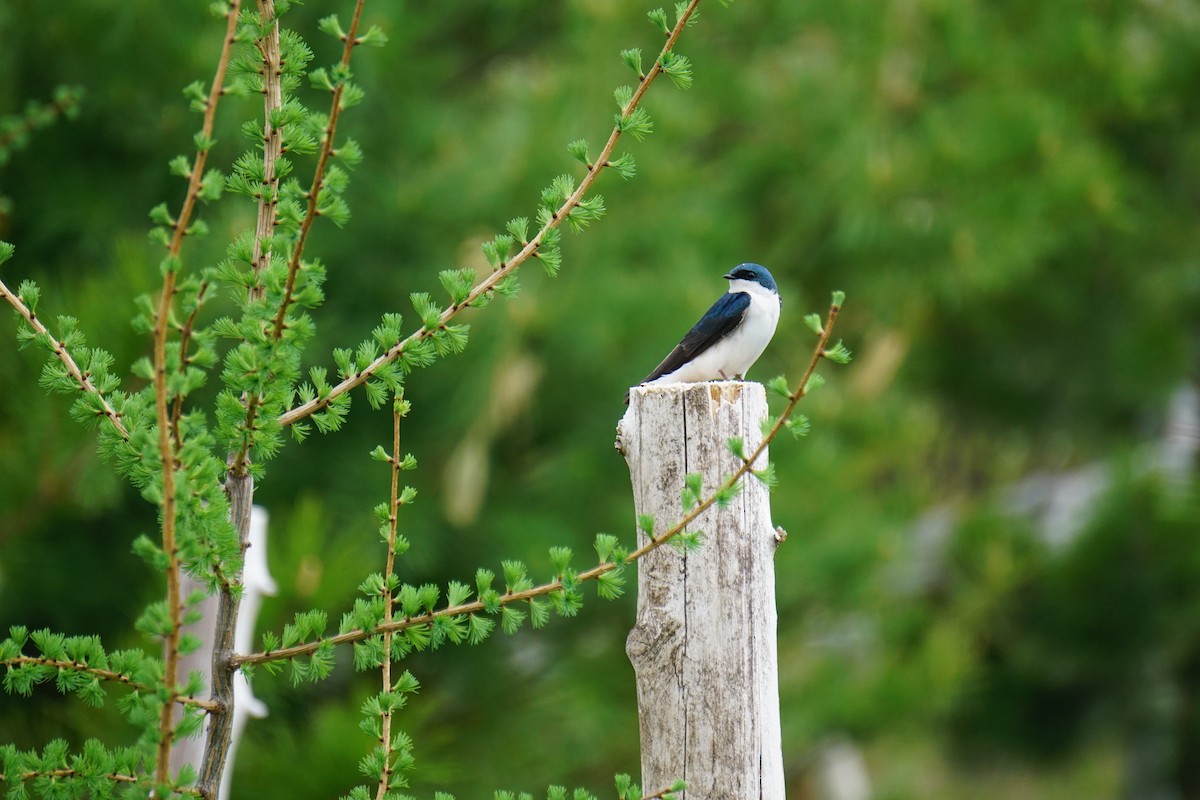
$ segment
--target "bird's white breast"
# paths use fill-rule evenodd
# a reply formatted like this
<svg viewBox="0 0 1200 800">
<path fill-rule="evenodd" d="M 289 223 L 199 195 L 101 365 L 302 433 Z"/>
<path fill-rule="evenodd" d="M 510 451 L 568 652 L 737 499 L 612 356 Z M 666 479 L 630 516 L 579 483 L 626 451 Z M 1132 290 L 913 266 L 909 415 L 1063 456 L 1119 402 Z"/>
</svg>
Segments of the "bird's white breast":
<svg viewBox="0 0 1200 800">
<path fill-rule="evenodd" d="M 777 294 L 752 281 L 731 280 L 729 292 L 746 292 L 751 299 L 740 326 L 707 350 L 677 370 L 650 382 L 654 384 L 683 383 L 730 379 L 744 375 L 766 348 L 776 329 L 780 312 L 780 300 Z"/>
</svg>

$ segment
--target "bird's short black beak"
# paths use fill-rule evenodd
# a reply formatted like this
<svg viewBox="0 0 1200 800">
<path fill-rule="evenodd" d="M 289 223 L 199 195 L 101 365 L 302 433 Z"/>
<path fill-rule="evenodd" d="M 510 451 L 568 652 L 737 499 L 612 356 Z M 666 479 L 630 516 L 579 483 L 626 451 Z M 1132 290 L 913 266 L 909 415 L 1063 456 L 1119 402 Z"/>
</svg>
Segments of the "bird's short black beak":
<svg viewBox="0 0 1200 800">
<path fill-rule="evenodd" d="M 735 275 L 731 272 L 724 275 L 723 277 L 728 280 L 732 280 L 735 279 Z"/>
</svg>

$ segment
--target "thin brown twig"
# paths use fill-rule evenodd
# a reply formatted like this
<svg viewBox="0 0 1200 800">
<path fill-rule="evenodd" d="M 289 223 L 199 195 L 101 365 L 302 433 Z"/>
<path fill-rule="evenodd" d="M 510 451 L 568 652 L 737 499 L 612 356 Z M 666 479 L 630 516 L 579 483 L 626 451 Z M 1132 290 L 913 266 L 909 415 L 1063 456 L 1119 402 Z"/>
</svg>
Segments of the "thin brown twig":
<svg viewBox="0 0 1200 800">
<path fill-rule="evenodd" d="M 167 559 L 167 603 L 170 620 L 166 637 L 163 681 L 167 688 L 168 702 L 163 704 L 159 721 L 160 737 L 155 779 L 163 785 L 169 780 L 169 758 L 174 739 L 174 704 L 179 696 L 177 682 L 182 611 L 178 551 L 176 539 L 176 483 L 178 430 L 177 421 L 168 408 L 167 371 L 167 343 L 179 264 L 171 264 L 166 271 L 154 326 L 153 339 L 155 409 L 158 432 L 158 447 L 162 463 L 162 547 Z M 205 103 L 199 147 L 194 159 L 183 204 L 168 247 L 168 259 L 177 260 L 199 195 L 219 98 L 223 93 L 224 78 L 235 38 L 240 0 L 232 0 L 227 12 L 227 26 L 212 84 Z"/>
<path fill-rule="evenodd" d="M 209 285 L 207 281 L 203 281 L 198 289 L 195 306 L 183 324 L 179 327 L 180 341 L 179 345 L 180 371 L 185 371 L 189 363 L 188 356 L 188 351 L 196 320 L 206 292 Z M 182 393 L 175 396 L 171 416 L 171 426 L 177 451 L 182 445 L 179 428 L 179 422 L 182 416 L 184 397 Z"/>
<path fill-rule="evenodd" d="M 389 535 L 384 577 L 384 625 L 392 623 L 394 610 L 394 598 L 390 584 L 394 573 L 395 551 L 398 529 L 399 489 L 399 476 L 401 464 L 400 442 L 401 414 L 397 404 L 400 400 L 393 400 L 393 444 L 391 462 L 391 482 L 389 504 Z M 382 769 L 375 800 L 384 800 L 390 789 L 392 769 L 392 713 L 390 706 L 382 713 L 381 728 L 381 745 L 383 752 Z M 381 668 L 382 691 L 386 693 L 393 690 L 391 675 L 392 656 L 391 652 L 393 631 L 386 631 L 383 635 L 383 658 Z"/>
<path fill-rule="evenodd" d="M 25 781 L 40 778 L 72 778 L 81 777 L 77 770 L 66 768 L 62 769 L 24 772 L 10 777 L 4 774 L 0 774 L 0 781 L 6 782 Z M 119 773 L 110 773 L 104 777 L 112 781 L 120 783 L 138 783 L 141 779 L 137 776 Z"/>
<path fill-rule="evenodd" d="M 381 633 L 400 632 L 416 626 L 429 624 L 440 617 L 477 613 L 487 610 L 482 601 L 474 601 L 395 621 L 389 624 L 381 624 L 369 630 L 355 630 L 316 641 L 256 654 L 234 656 L 234 666 L 250 665 L 292 658 L 312 653 L 327 643 L 335 646 L 355 642 Z M 549 583 L 523 591 L 504 594 L 500 599 L 500 606 L 528 600 L 563 589 L 563 582 L 557 579 Z M 617 565 L 606 563 L 579 574 L 576 579 L 581 582 L 593 579 Z"/>
<path fill-rule="evenodd" d="M 604 562 L 576 575 L 573 581 L 583 583 L 595 579 L 619 567 L 632 563 L 676 537 L 716 502 L 719 496 L 733 487 L 749 472 L 784 426 L 800 400 L 807 395 L 808 386 L 817 365 L 824 355 L 841 305 L 831 305 L 816 347 L 796 389 L 789 396 L 789 402 L 751 456 L 714 491 L 665 532 L 627 555 L 620 563 Z M 383 623 L 368 630 L 357 629 L 330 637 L 275 650 L 246 655 L 237 655 L 232 659 L 235 666 L 259 664 L 311 654 L 325 645 L 336 646 L 359 641 L 383 633 L 396 633 L 417 626 L 430 624 L 439 618 L 484 612 L 488 606 L 478 600 L 407 618 Z M 529 600 L 559 591 L 565 587 L 561 577 L 541 585 L 526 590 L 502 594 L 498 602 L 501 606 Z"/>
<path fill-rule="evenodd" d="M 12 291 L 0 280 L 0 296 L 39 334 L 49 339 L 53 344 L 54 354 L 64 366 L 81 391 L 91 394 L 99 400 L 104 416 L 123 440 L 128 441 L 130 437 L 129 432 L 122 422 L 121 417 L 91 380 L 89 376 L 83 372 L 68 351 L 64 343 L 51 335 L 34 312 L 29 309 L 15 292 Z"/>
<path fill-rule="evenodd" d="M 77 770 L 68 768 L 61 769 L 25 772 L 11 777 L 0 772 L 0 782 L 14 783 L 18 781 L 22 782 L 42 778 L 91 779 L 96 776 L 82 774 Z M 116 783 L 143 784 L 143 777 L 121 773 L 109 773 L 103 777 Z M 193 787 L 172 786 L 172 791 L 181 794 L 196 796 L 200 795 L 199 791 Z"/>
<path fill-rule="evenodd" d="M 279 340 L 284 329 L 287 311 L 294 301 L 293 294 L 297 275 L 310 229 L 318 213 L 318 201 L 328 163 L 334 149 L 334 138 L 341 111 L 341 102 L 345 83 L 340 81 L 333 90 L 330 110 L 311 186 L 307 196 L 307 208 L 299 229 L 298 237 L 290 256 L 284 294 L 275 317 L 273 327 L 273 339 Z M 359 44 L 357 33 L 365 0 L 357 0 L 349 28 L 344 39 L 344 46 L 340 65 L 343 71 L 348 70 L 353 48 Z"/>
<path fill-rule="evenodd" d="M 8 659 L 0 660 L 0 666 L 9 667 L 31 664 L 75 671 L 92 675 L 100 679 L 117 683 L 141 692 L 154 692 L 155 688 L 134 680 L 122 673 L 90 666 L 82 662 L 23 655 Z M 181 695 L 176 697 L 176 702 L 209 711 L 215 710 L 217 705 L 209 701 Z"/>
<path fill-rule="evenodd" d="M 162 548 L 167 559 L 166 574 L 169 621 L 165 640 L 164 679 L 169 701 L 163 704 L 159 722 L 160 736 L 157 770 L 157 781 L 164 784 L 169 778 L 169 756 L 174 737 L 174 702 L 177 692 L 177 685 L 180 633 L 182 611 L 178 553 L 176 538 L 176 492 L 175 483 L 177 464 L 167 404 L 166 362 L 167 316 L 174 290 L 174 270 L 165 277 L 154 334 L 154 383 L 159 452 L 162 464 Z"/>
<path fill-rule="evenodd" d="M 236 28 L 241 0 L 229 0 L 226 32 L 217 66 L 204 109 L 200 139 L 207 144 L 211 139 L 219 99 L 224 93 L 224 77 L 235 40 Z M 197 149 L 180 213 L 176 220 L 168 249 L 169 255 L 176 256 L 181 252 L 183 239 L 186 235 L 199 195 L 209 148 L 203 147 Z"/>
<path fill-rule="evenodd" d="M 291 425 L 324 409 L 337 397 L 363 384 L 383 366 L 394 360 L 412 344 L 430 337 L 482 296 L 494 290 L 497 284 L 520 266 L 530 257 L 537 257 L 537 251 L 548 232 L 561 224 L 584 197 L 603 169 L 609 166 L 609 159 L 623 132 L 620 125 L 615 125 L 600 154 L 590 166 L 576 189 L 551 216 L 550 220 L 522 248 L 519 252 L 476 285 L 463 302 L 451 305 L 441 313 L 437 325 L 430 328 L 424 326 L 390 348 L 366 367 L 341 381 L 325 395 L 306 402 L 282 414 L 278 420 L 281 425 Z M 621 112 L 621 117 L 628 117 L 640 104 L 648 88 L 662 72 L 661 63 L 664 56 L 673 49 L 676 42 L 701 0 L 691 0 L 667 38 L 662 50 L 654 65 L 640 81 L 630 100 Z"/>
</svg>

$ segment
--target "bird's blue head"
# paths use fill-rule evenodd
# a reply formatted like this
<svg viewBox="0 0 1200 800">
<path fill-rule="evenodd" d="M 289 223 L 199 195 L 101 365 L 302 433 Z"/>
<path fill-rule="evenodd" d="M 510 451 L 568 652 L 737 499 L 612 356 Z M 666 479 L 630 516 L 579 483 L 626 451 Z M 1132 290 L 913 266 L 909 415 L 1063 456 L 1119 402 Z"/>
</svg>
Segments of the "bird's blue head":
<svg viewBox="0 0 1200 800">
<path fill-rule="evenodd" d="M 733 269 L 723 277 L 729 280 L 743 280 L 756 283 L 772 292 L 778 293 L 777 285 L 770 272 L 763 266 L 753 263 L 743 263 Z"/>
</svg>

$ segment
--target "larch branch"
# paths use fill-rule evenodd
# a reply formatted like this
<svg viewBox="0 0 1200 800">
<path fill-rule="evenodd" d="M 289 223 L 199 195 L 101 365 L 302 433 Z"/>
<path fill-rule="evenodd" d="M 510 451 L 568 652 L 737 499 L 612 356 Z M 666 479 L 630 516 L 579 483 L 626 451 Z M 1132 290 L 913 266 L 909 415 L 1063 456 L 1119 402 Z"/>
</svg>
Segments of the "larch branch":
<svg viewBox="0 0 1200 800">
<path fill-rule="evenodd" d="M 219 98 L 223 93 L 224 77 L 235 38 L 240 0 L 232 0 L 227 13 L 227 26 L 213 81 L 206 101 L 199 146 L 192 167 L 182 209 L 175 222 L 174 231 L 168 247 L 168 261 L 153 330 L 154 386 L 158 444 L 162 465 L 162 547 L 168 563 L 166 569 L 169 628 L 166 636 L 163 680 L 169 694 L 160 714 L 158 754 L 155 779 L 161 784 L 167 783 L 169 776 L 169 757 L 174 738 L 174 706 L 178 696 L 178 663 L 182 610 L 176 525 L 177 418 L 170 413 L 167 383 L 167 345 L 173 301 L 176 293 L 177 261 L 199 195 Z"/>
<path fill-rule="evenodd" d="M 398 531 L 399 489 L 399 475 L 401 466 L 400 441 L 401 413 L 397 406 L 398 400 L 393 400 L 393 442 L 391 462 L 391 480 L 389 504 L 389 534 L 384 576 L 384 625 L 393 622 L 394 598 L 390 584 L 394 573 L 395 549 Z M 383 711 L 381 723 L 381 745 L 383 749 L 382 770 L 376 793 L 376 800 L 384 800 L 390 790 L 392 765 L 392 710 Z M 382 692 L 387 693 L 393 691 L 391 674 L 392 658 L 391 652 L 393 631 L 385 631 L 383 635 L 383 658 L 381 668 Z M 352 40 L 354 33 L 352 28 L 350 35 Z"/>
<path fill-rule="evenodd" d="M 259 197 L 251 266 L 257 280 L 270 261 L 272 254 L 268 246 L 273 237 L 277 217 L 279 184 L 278 161 L 282 153 L 282 131 L 272 123 L 273 115 L 283 106 L 282 71 L 279 25 L 273 0 L 257 0 L 260 18 L 271 22 L 267 35 L 256 43 L 262 58 L 262 69 L 264 102 L 263 167 L 264 182 Z M 241 425 L 242 441 L 231 460 L 230 473 L 241 478 L 247 473 L 253 437 L 253 426 L 262 399 L 256 394 L 251 393 L 243 398 L 246 414 Z M 266 291 L 258 280 L 250 290 L 250 299 L 260 299 Z"/>
<path fill-rule="evenodd" d="M 10 659 L 0 660 L 0 666 L 9 666 L 36 665 L 70 670 L 91 675 L 99 679 L 123 685 L 135 690 L 149 693 L 156 691 L 152 686 L 133 680 L 126 674 L 110 670 L 93 667 L 83 662 L 22 655 Z M 208 711 L 214 710 L 217 705 L 209 701 L 181 695 L 176 697 L 176 701 L 182 705 L 189 705 Z"/>
<path fill-rule="evenodd" d="M 822 332 L 797 389 L 790 394 L 788 404 L 751 456 L 715 490 L 694 507 L 668 530 L 632 552 L 621 562 L 604 562 L 574 576 L 574 582 L 582 583 L 597 579 L 608 572 L 636 561 L 651 551 L 669 542 L 682 532 L 704 512 L 717 502 L 719 496 L 737 484 L 753 466 L 784 426 L 797 405 L 807 394 L 807 386 L 826 348 L 841 306 L 831 304 Z M 336 646 L 357 642 L 375 635 L 400 632 L 416 626 L 427 625 L 439 618 L 486 612 L 487 608 L 483 602 L 477 600 L 402 619 L 382 623 L 369 629 L 357 629 L 326 638 L 265 652 L 233 656 L 234 666 L 258 664 L 294 658 L 310 654 L 325 646 Z M 526 590 L 502 594 L 498 601 L 500 606 L 526 601 L 562 590 L 565 582 L 560 578 Z"/>
<path fill-rule="evenodd" d="M 10 289 L 0 280 L 0 296 L 39 334 L 52 342 L 54 354 L 67 370 L 71 377 L 83 392 L 93 395 L 99 400 L 104 416 L 123 440 L 128 441 L 130 436 L 118 413 L 86 374 L 80 368 L 68 351 L 63 342 L 52 336 L 40 320 L 21 299 L 18 294 Z"/>
<path fill-rule="evenodd" d="M 482 296 L 494 290 L 495 286 L 531 257 L 536 257 L 538 249 L 547 233 L 561 224 L 586 195 L 599 175 L 609 164 L 609 159 L 623 132 L 619 123 L 613 129 L 600 154 L 590 166 L 576 189 L 551 216 L 549 220 L 519 252 L 477 284 L 463 302 L 451 305 L 442 312 L 437 325 L 431 328 L 423 327 L 394 345 L 365 368 L 346 378 L 330 389 L 327 394 L 304 403 L 282 414 L 278 420 L 281 425 L 290 425 L 324 409 L 337 397 L 363 384 L 383 366 L 399 357 L 411 344 L 430 337 L 458 315 L 461 310 L 471 305 Z M 662 72 L 661 63 L 663 57 L 670 52 L 701 0 L 691 0 L 668 36 L 660 54 L 620 114 L 627 118 L 640 104 L 648 88 Z"/>
<path fill-rule="evenodd" d="M 298 237 L 290 256 L 284 294 L 274 320 L 273 329 L 273 339 L 279 340 L 285 327 L 286 314 L 294 299 L 295 282 L 310 229 L 318 213 L 318 199 L 324 184 L 325 173 L 334 149 L 334 138 L 341 111 L 342 98 L 345 82 L 339 82 L 333 90 L 330 110 L 311 186 L 307 198 L 307 207 L 299 229 Z M 340 64 L 344 73 L 348 69 L 353 48 L 359 44 L 357 33 L 365 0 L 357 0 L 345 42 Z"/>
</svg>

